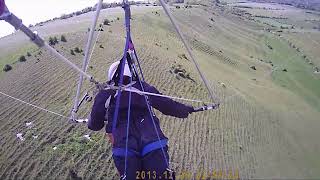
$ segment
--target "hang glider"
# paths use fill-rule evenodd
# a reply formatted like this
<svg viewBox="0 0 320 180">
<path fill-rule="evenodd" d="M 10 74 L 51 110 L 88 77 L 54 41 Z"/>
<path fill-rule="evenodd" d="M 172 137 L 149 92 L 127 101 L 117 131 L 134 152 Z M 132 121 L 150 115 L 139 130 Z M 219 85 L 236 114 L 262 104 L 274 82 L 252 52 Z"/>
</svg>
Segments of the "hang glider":
<svg viewBox="0 0 320 180">
<path fill-rule="evenodd" d="M 90 59 L 90 50 L 93 42 L 94 30 L 96 26 L 102 5 L 103 0 L 98 0 L 96 11 L 91 26 L 88 40 L 85 51 L 85 56 L 82 64 L 82 68 L 80 68 L 67 59 L 44 41 L 37 33 L 32 31 L 21 22 L 23 21 L 9 11 L 5 4 L 4 0 L 0 0 L 0 20 L 4 20 L 13 26 L 16 30 L 20 30 L 28 36 L 32 42 L 38 46 L 47 50 L 64 62 L 79 73 L 79 79 L 75 98 L 70 119 L 76 122 L 85 122 L 88 120 L 82 119 L 77 119 L 77 113 L 79 108 L 84 101 L 90 99 L 89 95 L 85 94 L 81 100 L 80 95 L 82 85 L 85 78 L 95 85 L 98 90 L 114 88 L 117 92 L 115 111 L 113 117 L 112 129 L 114 130 L 116 126 L 119 110 L 119 106 L 122 92 L 125 91 L 129 92 L 129 100 L 128 113 L 127 126 L 129 126 L 130 109 L 131 99 L 131 93 L 137 93 L 143 95 L 158 138 L 159 144 L 161 141 L 153 117 L 154 112 L 150 105 L 149 106 L 148 96 L 160 96 L 175 99 L 186 100 L 196 102 L 204 102 L 199 100 L 192 100 L 184 98 L 178 98 L 170 96 L 149 93 L 144 91 L 144 88 L 142 84 L 145 80 L 143 74 L 131 35 L 130 19 L 131 15 L 130 6 L 127 0 L 123 0 L 123 7 L 125 14 L 125 21 L 126 39 L 122 58 L 121 59 L 115 75 L 117 84 L 108 84 L 100 82 L 86 72 Z M 159 0 L 164 10 L 182 41 L 204 84 L 207 89 L 211 99 L 211 104 L 194 109 L 195 113 L 196 112 L 219 108 L 220 100 L 214 93 L 209 86 L 208 82 L 200 69 L 199 65 L 195 59 L 193 54 L 176 22 L 169 9 L 163 0 Z M 143 91 L 139 91 L 123 86 L 123 75 L 125 64 L 127 62 L 133 76 L 130 81 L 136 80 L 138 83 Z M 55 113 L 47 110 L 15 98 L 17 100 L 21 102 L 46 111 L 51 113 Z M 22 134 L 17 134 L 17 137 L 22 140 Z M 164 154 L 165 163 L 170 164 Z M 126 145 L 126 156 L 128 152 L 128 148 Z M 85 137 L 91 140 L 89 135 Z M 128 139 L 128 129 L 126 138 Z M 3 93 L 0 94 L 10 97 Z M 162 153 L 164 150 L 161 145 Z M 65 117 L 65 116 L 59 114 L 60 116 Z"/>
</svg>

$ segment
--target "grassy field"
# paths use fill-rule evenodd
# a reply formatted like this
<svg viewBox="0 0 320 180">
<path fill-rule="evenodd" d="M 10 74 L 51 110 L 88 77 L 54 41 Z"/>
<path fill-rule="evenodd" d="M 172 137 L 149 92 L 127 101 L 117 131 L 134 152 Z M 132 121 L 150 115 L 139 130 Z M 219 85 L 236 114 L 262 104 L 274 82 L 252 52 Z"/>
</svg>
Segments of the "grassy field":
<svg viewBox="0 0 320 180">
<path fill-rule="evenodd" d="M 170 163 L 177 173 L 188 172 L 195 177 L 211 175 L 214 179 L 227 179 L 229 173 L 242 179 L 255 178 L 319 178 L 320 159 L 318 155 L 320 150 L 319 136 L 320 98 L 320 75 L 314 72 L 319 65 L 320 32 L 312 28 L 317 24 L 304 24 L 305 20 L 319 18 L 300 9 L 282 5 L 251 3 L 238 3 L 229 1 L 224 5 L 217 5 L 204 2 L 200 5 L 177 9 L 173 6 L 172 11 L 193 50 L 203 72 L 208 79 L 214 91 L 223 103 L 218 110 L 193 114 L 187 119 L 177 119 L 157 113 L 165 133 L 170 139 Z M 70 123 L 65 119 L 24 105 L 0 95 L 0 179 L 72 179 L 79 177 L 86 179 L 114 179 L 118 177 L 111 155 L 111 146 L 102 132 L 92 132 L 86 129 L 86 125 Z M 0 91 L 34 104 L 68 116 L 71 109 L 76 88 L 77 73 L 49 53 L 30 44 L 22 34 L 18 33 L 0 39 L 0 65 L 11 64 L 13 68 L 10 72 L 0 72 Z M 146 81 L 154 85 L 164 94 L 208 101 L 208 95 L 191 61 L 168 19 L 159 7 L 132 7 L 132 35 L 146 77 Z M 105 18 L 112 20 L 110 26 L 103 26 L 103 31 L 97 31 L 98 39 L 91 60 L 88 72 L 101 81 L 106 80 L 106 71 L 111 63 L 121 58 L 124 44 L 123 13 L 120 8 L 103 10 L 99 22 L 102 23 Z M 93 12 L 64 20 L 57 20 L 35 28 L 39 34 L 47 39 L 51 36 L 65 35 L 67 42 L 59 42 L 54 48 L 80 67 L 83 57 L 81 53 L 70 54 L 70 50 L 77 47 L 84 49 Z M 180 66 L 190 74 L 191 80 L 172 73 L 173 68 Z M 92 105 L 88 102 L 80 111 L 81 117 L 86 117 Z M 274 23 L 295 25 L 296 29 L 281 29 L 281 25 L 274 25 Z M 22 133 L 26 140 L 22 141 L 16 138 L 16 133 Z M 269 17 L 267 22 L 259 20 L 255 15 Z M 26 62 L 16 62 L 21 55 L 26 55 Z M 88 141 L 82 136 L 89 133 L 94 141 Z M 289 18 L 279 21 L 271 17 L 280 16 Z M 264 4 L 280 10 L 263 9 Z M 33 122 L 33 128 L 26 127 L 25 122 Z M 83 92 L 91 86 L 85 82 Z M 295 22 L 293 15 L 299 16 Z M 238 7 L 246 5 L 253 8 Z M 198 107 L 202 104 L 191 104 Z M 278 15 L 271 11 L 279 11 Z M 27 58 L 27 52 L 32 54 Z M 34 135 L 39 135 L 35 140 Z"/>
</svg>

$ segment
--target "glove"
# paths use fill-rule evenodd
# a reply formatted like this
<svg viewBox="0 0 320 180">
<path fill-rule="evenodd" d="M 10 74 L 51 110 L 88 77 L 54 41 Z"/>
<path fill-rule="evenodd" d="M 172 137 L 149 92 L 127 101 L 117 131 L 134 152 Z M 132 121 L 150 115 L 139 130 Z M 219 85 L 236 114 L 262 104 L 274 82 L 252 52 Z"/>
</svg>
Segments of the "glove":
<svg viewBox="0 0 320 180">
<path fill-rule="evenodd" d="M 195 112 L 195 110 L 193 106 L 187 105 L 186 104 L 189 115 L 190 114 L 194 112 Z"/>
<path fill-rule="evenodd" d="M 212 105 L 213 109 L 218 109 L 220 105 L 220 103 L 216 103 L 218 104 L 214 104 L 213 107 Z"/>
<path fill-rule="evenodd" d="M 218 104 L 207 105 L 209 106 L 204 106 L 194 109 L 193 112 L 197 112 L 213 109 L 218 109 L 220 105 L 220 103 L 216 103 Z"/>
</svg>

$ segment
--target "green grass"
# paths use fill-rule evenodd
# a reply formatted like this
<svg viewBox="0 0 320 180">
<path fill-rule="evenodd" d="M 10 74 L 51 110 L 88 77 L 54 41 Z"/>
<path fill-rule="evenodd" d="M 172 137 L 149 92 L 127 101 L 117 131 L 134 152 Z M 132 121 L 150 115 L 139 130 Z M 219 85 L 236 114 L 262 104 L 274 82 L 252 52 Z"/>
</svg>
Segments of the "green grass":
<svg viewBox="0 0 320 180">
<path fill-rule="evenodd" d="M 0 77 L 4 72 L 2 70 L 4 66 L 4 65 L 8 64 L 12 66 L 14 70 L 14 63 L 15 64 L 19 62 L 19 57 L 23 55 L 28 59 L 27 52 L 30 52 L 32 55 L 32 52 L 36 50 L 36 48 L 33 44 L 29 43 L 27 44 L 21 44 L 20 48 L 14 52 L 11 53 L 5 56 L 0 56 L 0 66 L 1 70 L 0 73 Z"/>
<path fill-rule="evenodd" d="M 288 24 L 281 23 L 274 19 L 268 18 L 264 18 L 256 17 L 253 19 L 257 20 L 262 23 L 266 23 L 266 24 L 280 28 L 281 26 L 290 28 L 291 26 Z"/>
<path fill-rule="evenodd" d="M 281 40 L 274 38 L 267 37 L 265 40 L 266 44 L 270 44 L 273 48 L 273 50 L 269 50 L 265 57 L 269 60 L 271 60 L 278 69 L 273 73 L 273 80 L 278 84 L 286 88 L 302 97 L 311 105 L 320 111 L 320 80 L 314 75 L 312 67 L 303 59 L 302 54 L 297 52 L 296 50 L 292 48 L 285 42 Z M 288 70 L 288 72 L 284 72 L 282 71 L 284 68 Z"/>
<path fill-rule="evenodd" d="M 66 152 L 70 152 L 71 155 L 77 157 L 81 156 L 84 153 L 93 147 L 95 143 L 95 140 L 90 141 L 84 138 L 83 135 L 78 132 L 79 133 L 76 133 L 72 134 L 72 136 L 66 140 L 66 143 L 57 145 L 57 150 L 59 151 Z"/>
</svg>

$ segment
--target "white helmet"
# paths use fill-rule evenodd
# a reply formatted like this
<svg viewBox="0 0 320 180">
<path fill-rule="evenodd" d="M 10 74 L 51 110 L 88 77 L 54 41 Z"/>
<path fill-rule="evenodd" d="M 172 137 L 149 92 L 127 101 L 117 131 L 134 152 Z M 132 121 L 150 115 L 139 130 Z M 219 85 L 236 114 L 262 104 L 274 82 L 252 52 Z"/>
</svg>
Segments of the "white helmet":
<svg viewBox="0 0 320 180">
<path fill-rule="evenodd" d="M 120 63 L 120 61 L 117 61 L 113 63 L 110 67 L 108 71 L 108 81 L 110 81 L 113 77 Z M 123 75 L 126 76 L 132 77 L 132 75 L 127 62 L 126 60 L 124 68 L 124 72 Z"/>
</svg>

